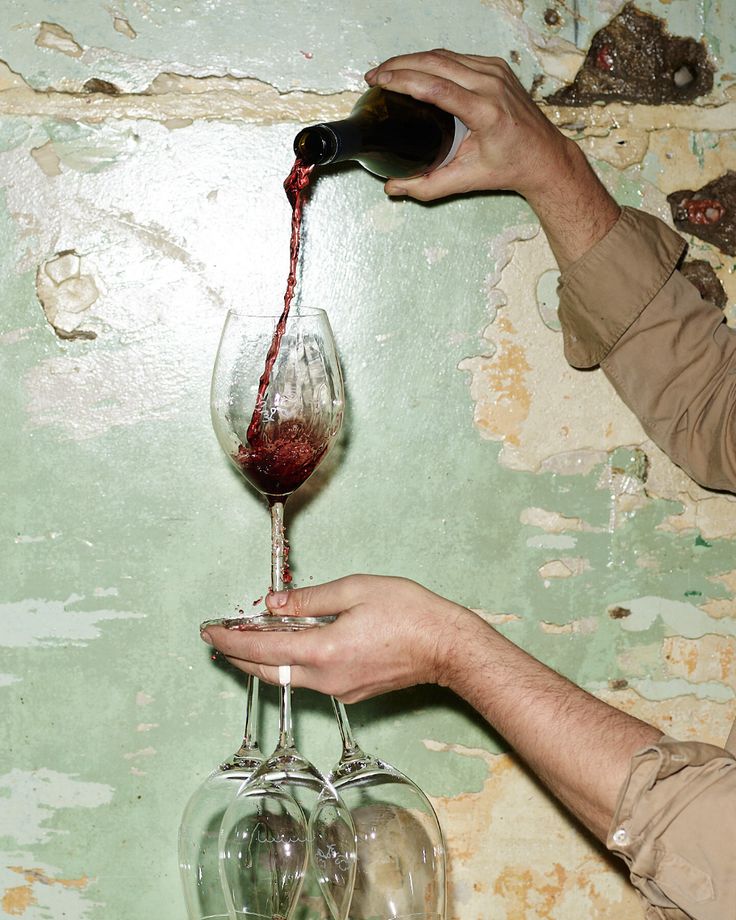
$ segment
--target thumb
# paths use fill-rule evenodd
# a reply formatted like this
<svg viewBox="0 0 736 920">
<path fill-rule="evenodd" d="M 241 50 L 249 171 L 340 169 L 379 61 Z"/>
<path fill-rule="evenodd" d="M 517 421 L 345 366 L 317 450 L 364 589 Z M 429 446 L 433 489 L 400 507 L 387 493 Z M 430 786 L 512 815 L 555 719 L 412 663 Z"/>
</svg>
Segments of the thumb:
<svg viewBox="0 0 736 920">
<path fill-rule="evenodd" d="M 291 616 L 327 616 L 341 613 L 353 604 L 355 599 L 355 590 L 351 587 L 353 583 L 351 578 L 343 578 L 327 583 L 273 593 L 266 596 L 266 604 L 271 612 Z"/>
<path fill-rule="evenodd" d="M 385 193 L 390 196 L 406 196 L 421 201 L 430 201 L 456 194 L 461 194 L 473 189 L 472 183 L 469 179 L 467 172 L 459 161 L 455 160 L 451 163 L 426 175 L 410 179 L 391 179 L 384 186 Z"/>
</svg>

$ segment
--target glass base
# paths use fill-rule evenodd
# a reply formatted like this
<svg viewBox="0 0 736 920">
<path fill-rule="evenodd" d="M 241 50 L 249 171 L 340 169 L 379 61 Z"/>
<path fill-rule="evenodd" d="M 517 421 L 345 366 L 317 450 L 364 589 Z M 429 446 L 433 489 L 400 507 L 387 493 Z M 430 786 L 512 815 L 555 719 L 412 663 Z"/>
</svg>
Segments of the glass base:
<svg viewBox="0 0 736 920">
<path fill-rule="evenodd" d="M 203 622 L 200 626 L 200 631 L 212 626 L 220 626 L 228 629 L 246 631 L 250 630 L 259 631 L 295 631 L 327 625 L 337 619 L 334 615 L 318 617 L 298 616 L 289 616 L 265 613 L 232 617 L 226 617 L 211 619 Z"/>
</svg>

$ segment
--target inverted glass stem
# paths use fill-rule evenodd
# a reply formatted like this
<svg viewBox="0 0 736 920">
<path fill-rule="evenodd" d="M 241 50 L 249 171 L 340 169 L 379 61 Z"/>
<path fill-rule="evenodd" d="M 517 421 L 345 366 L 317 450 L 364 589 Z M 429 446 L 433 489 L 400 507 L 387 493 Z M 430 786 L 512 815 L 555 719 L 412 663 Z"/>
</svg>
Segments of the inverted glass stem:
<svg viewBox="0 0 736 920">
<path fill-rule="evenodd" d="M 246 751 L 258 750 L 257 729 L 257 720 L 259 685 L 259 679 L 253 675 L 248 675 L 246 683 L 246 712 L 243 742 L 241 752 Z"/>
<path fill-rule="evenodd" d="M 336 717 L 341 739 L 343 750 L 343 758 L 352 757 L 362 752 L 353 734 L 344 704 L 332 696 L 332 702 Z"/>
</svg>

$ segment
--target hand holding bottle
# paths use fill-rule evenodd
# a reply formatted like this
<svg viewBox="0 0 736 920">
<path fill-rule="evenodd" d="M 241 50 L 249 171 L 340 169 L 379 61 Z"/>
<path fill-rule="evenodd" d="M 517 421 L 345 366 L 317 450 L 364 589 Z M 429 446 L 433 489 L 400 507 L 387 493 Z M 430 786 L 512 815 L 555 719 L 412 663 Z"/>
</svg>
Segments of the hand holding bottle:
<svg viewBox="0 0 736 920">
<path fill-rule="evenodd" d="M 454 115 L 471 130 L 450 164 L 418 178 L 387 181 L 385 190 L 388 195 L 404 195 L 424 201 L 472 191 L 503 189 L 520 192 L 538 214 L 561 268 L 565 268 L 607 233 L 621 212 L 593 171 L 581 150 L 552 124 L 522 86 L 507 63 L 499 58 L 459 54 L 442 49 L 393 57 L 367 73 L 366 82 L 431 103 Z"/>
</svg>

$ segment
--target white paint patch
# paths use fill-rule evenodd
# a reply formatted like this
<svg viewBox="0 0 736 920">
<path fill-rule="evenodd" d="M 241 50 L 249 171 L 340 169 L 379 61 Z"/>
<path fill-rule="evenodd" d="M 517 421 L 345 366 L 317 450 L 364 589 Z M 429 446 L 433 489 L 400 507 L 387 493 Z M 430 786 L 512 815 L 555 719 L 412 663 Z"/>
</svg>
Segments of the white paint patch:
<svg viewBox="0 0 736 920">
<path fill-rule="evenodd" d="M 68 808 L 95 808 L 111 803 L 114 792 L 114 788 L 106 784 L 79 781 L 74 775 L 64 774 L 45 768 L 34 771 L 26 771 L 15 769 L 0 777 L 0 799 L 2 803 L 0 810 L 0 838 L 7 838 L 19 846 L 48 843 L 55 835 L 65 832 L 44 825 L 54 817 L 56 810 Z"/>
<path fill-rule="evenodd" d="M 691 639 L 700 638 L 709 634 L 714 634 L 736 636 L 736 622 L 729 619 L 714 619 L 697 607 L 689 603 L 653 596 L 647 596 L 631 600 L 624 600 L 614 605 L 631 611 L 631 615 L 618 621 L 624 631 L 641 632 L 649 630 L 659 620 L 676 635 Z"/>
<path fill-rule="evenodd" d="M 483 609 L 471 608 L 472 612 L 478 615 L 486 622 L 494 626 L 498 626 L 513 622 L 519 622 L 523 618 L 517 614 L 507 613 L 496 613 L 487 611 Z"/>
<path fill-rule="evenodd" d="M 144 614 L 127 611 L 103 609 L 91 611 L 73 610 L 73 606 L 85 598 L 79 595 L 71 595 L 65 602 L 43 599 L 29 599 L 0 605 L 0 621 L 4 625 L 0 634 L 0 647 L 15 648 L 50 647 L 64 645 L 86 646 L 89 641 L 99 638 L 102 633 L 97 626 L 100 621 L 144 618 Z"/>
<path fill-rule="evenodd" d="M 568 517 L 557 512 L 535 507 L 529 507 L 522 511 L 519 518 L 521 523 L 541 529 L 548 533 L 564 533 L 569 531 L 598 533 L 603 532 L 605 528 L 594 526 L 576 517 Z"/>
<path fill-rule="evenodd" d="M 526 545 L 531 548 L 558 549 L 571 549 L 576 547 L 577 543 L 577 538 L 571 536 L 560 534 L 548 534 L 544 535 L 534 536 L 527 539 Z"/>
<path fill-rule="evenodd" d="M 566 578 L 579 575 L 591 569 L 589 561 L 581 557 L 561 557 L 563 558 L 548 561 L 538 569 L 538 573 L 542 579 L 559 578 Z"/>
<path fill-rule="evenodd" d="M 494 266 L 493 270 L 484 278 L 484 285 L 491 322 L 495 320 L 498 308 L 507 305 L 507 295 L 498 288 L 504 269 L 509 265 L 516 251 L 516 243 L 526 241 L 537 237 L 541 228 L 537 225 L 530 224 L 511 226 L 491 239 L 488 249 L 488 256 Z"/>
<path fill-rule="evenodd" d="M 586 617 L 563 624 L 555 624 L 542 621 L 539 625 L 542 632 L 546 634 L 555 635 L 590 635 L 596 632 L 599 626 L 599 621 L 594 617 Z"/>
<path fill-rule="evenodd" d="M 59 538 L 63 534 L 60 532 L 50 531 L 41 535 L 17 535 L 14 539 L 14 543 L 19 545 L 45 542 L 47 539 L 54 540 Z"/>
<path fill-rule="evenodd" d="M 15 675 L 8 674 L 4 674 L 0 673 L 0 687 L 9 686 L 16 683 L 21 682 L 22 678 Z"/>
</svg>

